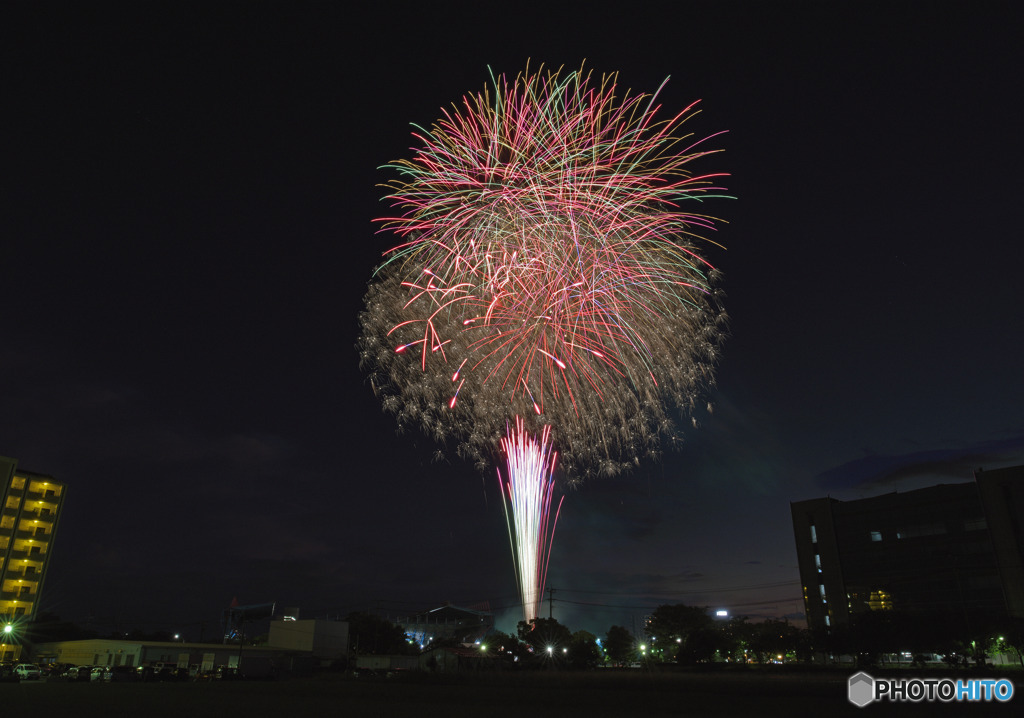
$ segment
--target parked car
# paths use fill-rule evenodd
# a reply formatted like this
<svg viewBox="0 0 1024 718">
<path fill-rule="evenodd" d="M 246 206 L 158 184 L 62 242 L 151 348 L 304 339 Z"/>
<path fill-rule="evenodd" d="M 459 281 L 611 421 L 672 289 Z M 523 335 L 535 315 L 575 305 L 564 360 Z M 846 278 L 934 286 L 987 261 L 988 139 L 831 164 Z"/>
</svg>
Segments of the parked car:
<svg viewBox="0 0 1024 718">
<path fill-rule="evenodd" d="M 104 666 L 93 666 L 90 672 L 90 682 L 102 681 L 105 668 Z"/>
<path fill-rule="evenodd" d="M 69 682 L 88 682 L 90 679 L 90 674 L 94 666 L 87 665 L 82 666 L 72 666 L 68 668 L 64 675 L 65 680 Z"/>
<path fill-rule="evenodd" d="M 162 681 L 187 681 L 190 677 L 187 669 L 171 665 L 163 665 L 162 667 L 158 667 L 154 675 L 155 680 Z"/>
<path fill-rule="evenodd" d="M 52 663 L 44 664 L 41 668 L 43 677 L 48 678 L 46 679 L 55 678 L 54 679 L 63 677 L 65 673 L 71 664 L 54 662 Z"/>
<path fill-rule="evenodd" d="M 15 673 L 20 680 L 39 680 L 42 673 L 40 667 L 36 664 L 27 663 L 29 664 L 18 664 L 15 668 Z"/>
<path fill-rule="evenodd" d="M 107 666 L 103 672 L 102 679 L 106 682 L 133 682 L 139 680 L 139 673 L 135 667 L 122 665 L 120 666 Z"/>
<path fill-rule="evenodd" d="M 218 666 L 214 674 L 214 680 L 222 680 L 227 681 L 242 680 L 245 676 L 235 667 Z"/>
<path fill-rule="evenodd" d="M 41 678 L 42 672 L 40 668 L 37 664 L 18 664 L 15 668 L 15 673 L 20 680 L 38 680 Z"/>
</svg>

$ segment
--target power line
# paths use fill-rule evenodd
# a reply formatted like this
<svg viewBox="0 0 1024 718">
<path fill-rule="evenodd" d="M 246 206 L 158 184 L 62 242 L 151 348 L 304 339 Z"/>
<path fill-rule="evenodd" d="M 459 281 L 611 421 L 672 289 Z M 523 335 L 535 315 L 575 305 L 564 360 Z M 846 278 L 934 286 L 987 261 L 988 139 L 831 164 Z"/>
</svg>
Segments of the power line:
<svg viewBox="0 0 1024 718">
<path fill-rule="evenodd" d="M 787 586 L 801 585 L 800 580 L 788 580 L 757 584 L 714 588 L 692 589 L 685 588 L 642 591 L 604 591 L 564 588 L 558 590 L 566 593 L 600 595 L 639 596 L 644 596 L 661 594 L 668 595 L 684 595 L 718 593 L 753 590 L 771 588 L 779 588 Z"/>
</svg>

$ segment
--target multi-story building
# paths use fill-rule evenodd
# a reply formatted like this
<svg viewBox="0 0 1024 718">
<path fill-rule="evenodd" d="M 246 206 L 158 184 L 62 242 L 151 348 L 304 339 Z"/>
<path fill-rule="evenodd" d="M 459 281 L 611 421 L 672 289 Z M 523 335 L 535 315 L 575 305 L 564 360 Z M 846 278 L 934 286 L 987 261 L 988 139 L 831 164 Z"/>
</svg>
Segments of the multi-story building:
<svg viewBox="0 0 1024 718">
<path fill-rule="evenodd" d="M 972 483 L 942 485 L 901 493 L 897 492 L 853 501 L 841 501 L 828 497 L 791 503 L 791 510 L 808 627 L 829 633 L 862 612 L 895 610 L 908 613 L 952 616 L 968 625 L 1001 616 L 1024 617 L 1024 466 L 992 471 L 978 471 Z"/>
<path fill-rule="evenodd" d="M 0 485 L 2 492 L 0 503 L 0 626 L 15 625 L 35 618 L 65 494 L 65 486 L 52 477 L 18 469 L 16 460 L 0 456 Z M 16 660 L 19 654 L 16 630 L 0 636 L 0 660 Z"/>
</svg>

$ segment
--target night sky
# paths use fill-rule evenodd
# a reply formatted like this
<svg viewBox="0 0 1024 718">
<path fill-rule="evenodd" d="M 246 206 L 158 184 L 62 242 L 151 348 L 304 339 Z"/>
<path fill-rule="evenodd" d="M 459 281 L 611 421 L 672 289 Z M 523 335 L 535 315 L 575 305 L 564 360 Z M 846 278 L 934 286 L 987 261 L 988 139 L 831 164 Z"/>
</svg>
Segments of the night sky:
<svg viewBox="0 0 1024 718">
<path fill-rule="evenodd" d="M 730 329 L 712 398 L 716 412 L 685 432 L 685 446 L 623 478 L 590 481 L 567 496 L 555 539 L 548 584 L 555 588 L 554 617 L 602 635 L 613 622 L 632 628 L 658 604 L 684 602 L 759 616 L 803 616 L 788 503 L 829 494 L 842 500 L 972 478 L 974 469 L 1024 464 L 1024 283 L 1022 277 L 1021 13 L 1013 3 L 712 3 L 680 1 L 660 5 L 527 3 L 405 10 L 398 3 L 365 3 L 355 15 L 334 4 L 179 4 L 127 14 L 30 4 L 0 20 L 0 290 L 0 453 L 69 484 L 41 608 L 96 629 L 167 628 L 210 638 L 229 601 L 300 606 L 305 618 L 379 608 L 394 616 L 442 604 L 491 605 L 505 631 L 521 616 L 497 480 L 454 456 L 437 463 L 434 443 L 419 434 L 398 435 L 357 366 L 357 317 L 370 272 L 393 240 L 377 233 L 386 163 L 409 155 L 411 123 L 430 126 L 442 109 L 489 82 L 488 67 L 513 76 L 530 63 L 619 73 L 622 87 L 650 93 L 669 75 L 662 102 L 673 113 L 699 98 L 703 111 L 686 126 L 700 136 L 728 130 L 701 169 L 727 172 L 731 199 L 707 208 L 724 220 L 707 255 L 723 270 Z"/>
</svg>

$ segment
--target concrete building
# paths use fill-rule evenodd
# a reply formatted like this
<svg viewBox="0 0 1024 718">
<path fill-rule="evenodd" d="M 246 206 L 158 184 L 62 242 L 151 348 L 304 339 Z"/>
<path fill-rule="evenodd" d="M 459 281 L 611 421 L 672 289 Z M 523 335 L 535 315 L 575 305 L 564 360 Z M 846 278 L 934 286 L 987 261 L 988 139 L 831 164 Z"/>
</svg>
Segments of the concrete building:
<svg viewBox="0 0 1024 718">
<path fill-rule="evenodd" d="M 36 615 L 66 492 L 64 485 L 49 476 L 19 469 L 16 460 L 0 456 L 0 485 L 2 492 L 0 503 L 0 626 L 12 625 L 15 629 L 18 623 L 33 620 Z M 18 660 L 21 645 L 16 641 L 16 631 L 6 634 L 0 632 L 0 661 Z"/>
<path fill-rule="evenodd" d="M 191 674 L 208 673 L 220 667 L 237 668 L 248 677 L 266 677 L 308 673 L 316 668 L 328 666 L 348 655 L 348 626 L 346 622 L 318 620 L 287 621 L 272 620 L 266 646 L 241 646 L 236 643 L 204 643 L 153 641 L 127 639 L 94 639 L 40 643 L 34 646 L 34 660 L 43 663 L 57 662 L 77 665 L 142 667 L 158 665 L 169 665 L 189 669 Z"/>
<path fill-rule="evenodd" d="M 1001 616 L 1024 617 L 1024 466 L 992 471 L 978 471 L 973 483 L 945 485 L 851 501 L 841 501 L 828 497 L 791 503 L 791 511 L 808 626 L 827 633 L 850 622 L 858 613 L 894 610 L 918 614 L 953 615 L 969 624 Z"/>
<path fill-rule="evenodd" d="M 349 624 L 345 621 L 334 621 L 315 619 L 305 620 L 274 620 L 270 622 L 268 645 L 273 647 L 308 653 L 322 665 L 345 658 L 349 653 Z"/>
<path fill-rule="evenodd" d="M 238 670 L 246 676 L 255 678 L 283 676 L 289 674 L 310 672 L 315 664 L 309 653 L 267 646 L 254 647 L 229 644 L 216 644 L 148 641 L 125 639 L 88 639 L 84 640 L 39 643 L 34 646 L 33 660 L 40 663 L 64 663 L 82 666 L 125 666 L 131 668 L 161 665 L 173 666 L 188 670 L 191 676 L 210 673 L 221 667 Z"/>
</svg>

